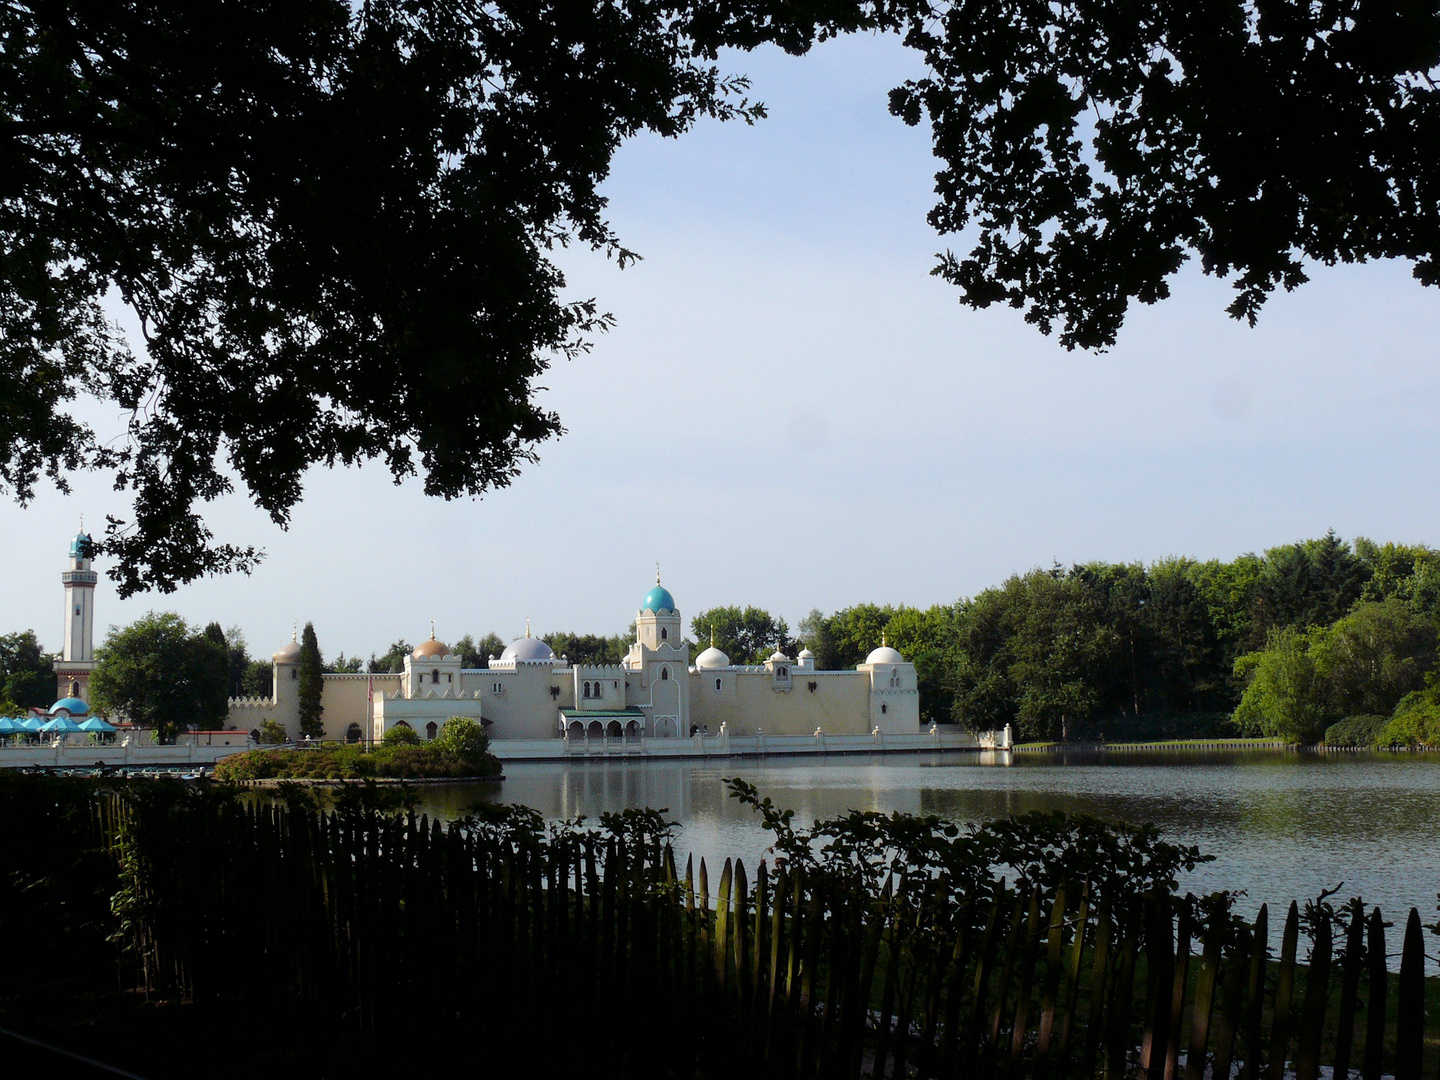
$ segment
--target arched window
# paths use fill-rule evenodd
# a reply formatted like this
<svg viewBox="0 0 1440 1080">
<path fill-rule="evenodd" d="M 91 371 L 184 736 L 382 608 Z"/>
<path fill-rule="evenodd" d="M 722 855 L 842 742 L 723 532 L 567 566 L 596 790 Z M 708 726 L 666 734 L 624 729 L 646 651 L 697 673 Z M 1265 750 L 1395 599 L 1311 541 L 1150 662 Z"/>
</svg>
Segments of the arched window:
<svg viewBox="0 0 1440 1080">
<path fill-rule="evenodd" d="M 668 640 L 668 629 L 663 627 L 661 629 L 661 636 L 660 634 L 662 640 Z"/>
<path fill-rule="evenodd" d="M 778 678 L 784 679 L 789 677 L 788 668 L 782 666 L 777 669 Z"/>
<path fill-rule="evenodd" d="M 719 678 L 715 678 L 715 690 L 719 692 L 722 688 L 722 680 Z"/>
<path fill-rule="evenodd" d="M 250 738 L 254 741 L 258 743 L 259 742 L 261 733 L 260 733 L 259 729 L 252 729 L 250 733 Z"/>
<path fill-rule="evenodd" d="M 881 710 L 882 714 L 886 714 L 888 711 L 888 706 L 882 703 Z"/>
<path fill-rule="evenodd" d="M 453 683 L 453 673 L 447 673 L 447 683 Z"/>
<path fill-rule="evenodd" d="M 901 684 L 901 680 L 898 671 L 893 671 L 890 680 L 890 687 L 899 687 Z"/>
<path fill-rule="evenodd" d="M 438 733 L 438 724 L 434 721 L 430 721 L 426 726 L 426 736 L 427 740 L 434 740 Z"/>
<path fill-rule="evenodd" d="M 292 667 L 292 679 L 298 679 L 298 668 Z"/>
<path fill-rule="evenodd" d="M 408 730 L 413 730 L 408 722 L 400 720 L 395 723 L 394 727 L 399 728 L 404 728 Z"/>
<path fill-rule="evenodd" d="M 79 697 L 79 685 L 78 680 L 72 680 L 70 684 L 70 692 L 69 696 L 74 697 Z"/>
<path fill-rule="evenodd" d="M 439 680 L 439 673 L 438 669 L 432 671 L 432 683 L 438 684 Z"/>
<path fill-rule="evenodd" d="M 668 672 L 668 667 L 661 667 L 661 680 L 668 680 L 669 677 Z"/>
</svg>

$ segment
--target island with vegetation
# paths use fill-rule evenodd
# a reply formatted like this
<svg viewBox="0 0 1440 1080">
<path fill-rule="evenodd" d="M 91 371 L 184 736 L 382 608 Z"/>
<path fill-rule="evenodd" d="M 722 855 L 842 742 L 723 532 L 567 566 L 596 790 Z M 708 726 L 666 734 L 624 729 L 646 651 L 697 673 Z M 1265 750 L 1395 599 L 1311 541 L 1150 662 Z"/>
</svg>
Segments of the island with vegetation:
<svg viewBox="0 0 1440 1080">
<path fill-rule="evenodd" d="M 392 728 L 379 746 L 324 744 L 313 747 L 253 750 L 222 759 L 216 766 L 216 779 L 237 782 L 262 781 L 309 781 L 457 779 L 500 779 L 502 771 L 501 762 L 489 751 L 489 739 L 475 719 L 454 716 L 445 723 L 436 739 L 423 743 L 411 728 Z"/>
</svg>

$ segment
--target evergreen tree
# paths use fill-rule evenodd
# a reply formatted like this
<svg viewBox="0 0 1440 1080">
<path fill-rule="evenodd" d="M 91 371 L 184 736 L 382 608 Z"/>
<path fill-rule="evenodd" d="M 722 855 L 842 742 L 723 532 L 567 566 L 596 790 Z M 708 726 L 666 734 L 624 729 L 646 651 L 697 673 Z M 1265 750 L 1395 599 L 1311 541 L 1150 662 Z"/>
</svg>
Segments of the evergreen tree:
<svg viewBox="0 0 1440 1080">
<path fill-rule="evenodd" d="M 301 651 L 298 673 L 299 719 L 301 734 L 316 740 L 323 735 L 323 706 L 321 702 L 323 690 L 323 662 L 313 624 L 308 621 L 301 635 Z"/>
</svg>

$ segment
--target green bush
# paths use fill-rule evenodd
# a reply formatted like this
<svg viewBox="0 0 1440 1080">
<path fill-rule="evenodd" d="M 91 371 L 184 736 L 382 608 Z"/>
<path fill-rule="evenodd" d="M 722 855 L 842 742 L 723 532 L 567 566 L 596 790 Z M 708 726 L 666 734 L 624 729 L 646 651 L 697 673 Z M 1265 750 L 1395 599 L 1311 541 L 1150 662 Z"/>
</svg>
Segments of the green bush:
<svg viewBox="0 0 1440 1080">
<path fill-rule="evenodd" d="M 1381 729 L 1376 738 L 1376 744 L 1383 747 L 1397 746 L 1440 746 L 1440 686 L 1433 684 L 1422 690 L 1413 692 L 1401 700 L 1389 722 Z"/>
<path fill-rule="evenodd" d="M 442 729 L 436 744 L 444 754 L 462 765 L 477 766 L 488 757 L 489 738 L 479 721 L 469 717 L 455 716 L 449 718 Z"/>
<path fill-rule="evenodd" d="M 395 726 L 385 732 L 382 741 L 382 745 L 388 747 L 419 744 L 420 740 L 418 734 L 412 729 L 406 726 Z"/>
<path fill-rule="evenodd" d="M 483 748 L 475 752 L 476 740 L 462 728 L 456 732 L 456 741 L 462 746 L 459 753 L 440 739 L 428 744 L 380 746 L 370 751 L 359 745 L 336 745 L 313 749 L 250 751 L 222 759 L 216 766 L 216 777 L 221 780 L 236 781 L 279 779 L 296 780 L 471 778 L 497 776 L 501 771 L 500 763 Z M 481 731 L 480 739 L 488 742 Z"/>
<path fill-rule="evenodd" d="M 259 729 L 260 733 L 259 741 L 263 744 L 282 744 L 289 741 L 285 729 L 274 720 L 267 718 L 262 721 Z"/>
<path fill-rule="evenodd" d="M 1367 748 L 1375 746 L 1381 731 L 1390 722 L 1388 717 L 1377 715 L 1359 715 L 1348 717 L 1329 726 L 1325 731 L 1324 744 L 1329 747 L 1356 748 Z"/>
</svg>

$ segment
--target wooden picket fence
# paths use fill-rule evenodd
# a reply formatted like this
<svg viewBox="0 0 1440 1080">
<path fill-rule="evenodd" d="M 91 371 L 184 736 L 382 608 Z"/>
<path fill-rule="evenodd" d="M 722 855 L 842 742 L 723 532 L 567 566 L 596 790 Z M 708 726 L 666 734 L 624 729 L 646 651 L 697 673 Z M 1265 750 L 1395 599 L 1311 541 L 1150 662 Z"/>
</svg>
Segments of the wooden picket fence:
<svg viewBox="0 0 1440 1080">
<path fill-rule="evenodd" d="M 1316 910 L 1303 936 L 1301 912 L 1292 903 L 1273 956 L 1266 908 L 1247 923 L 1213 901 L 1150 894 L 1120 911 L 1097 910 L 1083 881 L 1044 896 L 1004 888 L 976 898 L 935 895 L 929 883 L 892 876 L 877 895 L 767 865 L 725 860 L 717 881 L 704 860 L 678 868 L 671 848 L 653 834 L 580 830 L 555 837 L 501 826 L 445 826 L 425 818 L 291 811 L 277 806 L 219 805 L 206 812 L 155 809 L 122 794 L 100 793 L 92 804 L 96 839 L 114 856 L 118 886 L 113 906 L 139 982 L 152 995 L 289 1016 L 385 1043 L 424 1027 L 428 1046 L 482 1048 L 485 1061 L 523 1063 L 531 1075 L 578 1071 L 597 1076 L 942 1077 L 1004 1074 L 1041 1080 L 1088 1078 L 1318 1080 L 1322 1064 L 1366 1080 L 1422 1080 L 1427 1060 L 1424 930 L 1413 909 L 1403 930 L 1398 978 L 1386 968 L 1395 936 L 1376 909 Z"/>
</svg>

